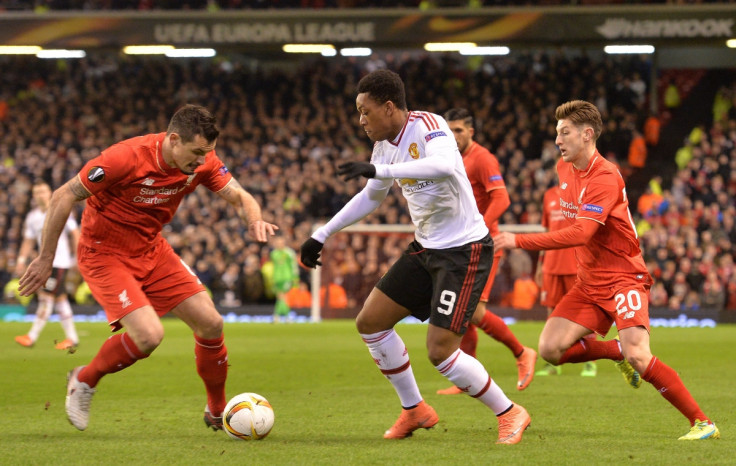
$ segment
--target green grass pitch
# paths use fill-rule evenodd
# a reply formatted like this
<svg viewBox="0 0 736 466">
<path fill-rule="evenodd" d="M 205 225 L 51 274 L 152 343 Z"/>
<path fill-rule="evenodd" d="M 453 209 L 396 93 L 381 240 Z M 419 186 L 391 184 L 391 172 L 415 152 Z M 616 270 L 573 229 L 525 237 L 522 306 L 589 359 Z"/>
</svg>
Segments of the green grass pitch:
<svg viewBox="0 0 736 466">
<path fill-rule="evenodd" d="M 721 440 L 684 443 L 676 439 L 690 428 L 684 417 L 646 383 L 637 391 L 627 386 L 611 361 L 600 361 L 597 378 L 580 378 L 581 365 L 565 365 L 561 377 L 537 377 L 523 393 L 516 390 L 516 366 L 508 349 L 480 334 L 478 357 L 510 397 L 527 408 L 533 420 L 520 445 L 494 445 L 498 426 L 489 409 L 467 396 L 441 396 L 434 393 L 449 384 L 426 359 L 425 325 L 398 325 L 397 330 L 407 344 L 416 377 L 425 399 L 437 410 L 441 420 L 433 430 L 419 430 L 411 439 L 387 441 L 381 437 L 401 411 L 394 391 L 375 366 L 351 321 L 334 320 L 316 324 L 227 324 L 225 329 L 230 363 L 227 396 L 252 390 L 268 398 L 277 414 L 274 429 L 264 441 L 232 441 L 224 433 L 207 430 L 202 420 L 205 397 L 202 383 L 195 373 L 192 332 L 176 319 L 165 319 L 166 337 L 151 357 L 102 380 L 93 401 L 89 429 L 80 433 L 67 422 L 64 411 L 65 375 L 70 368 L 89 362 L 110 332 L 105 324 L 79 323 L 82 344 L 74 355 L 53 349 L 54 339 L 63 339 L 57 323 L 50 323 L 33 349 L 19 347 L 12 337 L 27 331 L 27 323 L 0 323 L 0 375 L 2 390 L 0 409 L 0 464 L 137 464 L 359 465 L 498 464 L 736 464 L 734 397 L 736 381 L 736 325 L 721 325 L 714 329 L 653 328 L 652 352 L 678 371 L 698 403 L 720 426 Z M 523 343 L 535 347 L 542 323 L 522 323 L 510 326 Z"/>
</svg>

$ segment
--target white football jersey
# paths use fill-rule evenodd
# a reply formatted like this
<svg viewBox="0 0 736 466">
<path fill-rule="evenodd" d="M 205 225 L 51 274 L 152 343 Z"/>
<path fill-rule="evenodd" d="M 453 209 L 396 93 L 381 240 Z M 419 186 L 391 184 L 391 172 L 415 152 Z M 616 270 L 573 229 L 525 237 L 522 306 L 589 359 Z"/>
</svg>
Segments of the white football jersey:
<svg viewBox="0 0 736 466">
<path fill-rule="evenodd" d="M 72 257 L 73 255 L 70 246 L 69 236 L 71 232 L 78 229 L 78 225 L 73 216 L 70 216 L 66 223 L 63 231 L 59 238 L 56 253 L 52 264 L 54 268 L 69 269 L 73 264 Z M 45 221 L 46 213 L 35 207 L 27 216 L 25 224 L 24 234 L 24 238 L 29 239 L 35 239 L 40 249 L 42 237 L 43 226 Z"/>
<path fill-rule="evenodd" d="M 443 178 L 430 179 L 396 178 L 408 203 L 410 214 L 415 227 L 415 239 L 425 247 L 433 249 L 445 249 L 459 246 L 484 238 L 489 232 L 478 209 L 455 139 L 447 123 L 441 116 L 427 112 L 411 111 L 404 127 L 394 141 L 378 141 L 374 146 L 371 160 L 372 164 L 393 164 L 416 161 L 434 157 L 451 157 L 454 162 L 454 168 L 451 175 Z M 371 183 L 393 181 L 371 179 Z"/>
</svg>

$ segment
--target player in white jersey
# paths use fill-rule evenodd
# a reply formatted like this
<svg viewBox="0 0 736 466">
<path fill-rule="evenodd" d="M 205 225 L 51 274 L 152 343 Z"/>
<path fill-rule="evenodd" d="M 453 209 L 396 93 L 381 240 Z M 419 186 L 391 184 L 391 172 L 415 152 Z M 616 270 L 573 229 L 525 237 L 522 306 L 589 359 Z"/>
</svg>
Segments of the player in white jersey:
<svg viewBox="0 0 736 466">
<path fill-rule="evenodd" d="M 54 257 L 52 274 L 43 288 L 38 291 L 38 304 L 34 321 L 28 334 L 15 337 L 15 341 L 23 346 L 32 347 L 38 338 L 54 308 L 60 318 L 60 323 L 67 337 L 55 345 L 56 349 L 65 350 L 77 347 L 79 340 L 73 321 L 73 312 L 63 285 L 68 271 L 74 264 L 73 253 L 76 249 L 79 236 L 79 229 L 76 221 L 71 215 L 65 225 L 63 234 L 59 238 L 58 246 Z M 16 266 L 16 274 L 22 277 L 30 255 L 36 245 L 40 246 L 43 227 L 50 201 L 52 192 L 50 186 L 42 180 L 33 184 L 32 195 L 37 207 L 27 214 L 24 229 L 24 239 L 21 245 Z"/>
<path fill-rule="evenodd" d="M 400 185 L 416 229 L 415 238 L 401 257 L 379 281 L 366 300 L 356 320 L 356 326 L 377 366 L 396 390 L 403 409 L 397 422 L 384 434 L 384 438 L 395 439 L 409 437 L 416 429 L 433 427 L 439 419 L 434 409 L 423 400 L 414 377 L 406 347 L 394 329 L 395 324 L 410 315 L 429 322 L 427 337 L 428 357 L 438 371 L 466 393 L 488 406 L 498 418 L 499 436 L 497 443 L 512 444 L 520 441 L 531 420 L 525 409 L 508 398 L 479 361 L 461 351 L 459 345 L 488 277 L 493 257 L 493 245 L 487 228 L 477 208 L 456 142 L 445 120 L 432 113 L 407 111 L 403 82 L 396 73 L 386 70 L 377 70 L 360 79 L 356 101 L 361 125 L 374 144 L 371 162 L 348 162 L 339 167 L 338 173 L 348 180 L 359 177 L 369 178 L 364 189 L 357 194 L 325 225 L 316 231 L 301 247 L 301 262 L 308 267 L 320 265 L 320 252 L 327 238 L 345 227 L 358 221 L 376 209 L 385 198 L 394 180 Z"/>
</svg>

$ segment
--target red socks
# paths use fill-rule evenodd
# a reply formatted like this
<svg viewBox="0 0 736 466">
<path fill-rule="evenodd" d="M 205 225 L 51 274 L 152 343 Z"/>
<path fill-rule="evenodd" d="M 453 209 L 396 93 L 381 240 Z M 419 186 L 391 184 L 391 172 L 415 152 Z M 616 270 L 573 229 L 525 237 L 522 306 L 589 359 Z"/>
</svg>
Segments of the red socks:
<svg viewBox="0 0 736 466">
<path fill-rule="evenodd" d="M 228 364 L 228 360 L 227 349 L 224 343 L 224 334 L 215 339 L 204 339 L 200 338 L 195 335 L 195 353 L 197 372 L 204 382 L 207 393 L 208 405 L 211 413 L 215 416 L 219 416 L 223 411 L 227 402 L 225 394 L 225 384 L 227 376 Z"/>
<path fill-rule="evenodd" d="M 502 318 L 487 310 L 486 310 L 479 326 L 486 334 L 505 345 L 510 349 L 516 359 L 520 356 L 524 349 L 523 345 L 518 340 Z"/>
<path fill-rule="evenodd" d="M 579 340 L 565 351 L 557 364 L 586 362 L 601 359 L 622 360 L 623 356 L 616 340 L 600 341 L 592 340 L 587 338 Z"/>
<path fill-rule="evenodd" d="M 128 367 L 140 359 L 148 358 L 149 354 L 142 353 L 137 347 L 127 333 L 113 335 L 107 339 L 91 362 L 78 374 L 78 380 L 87 384 L 91 387 L 95 387 L 104 375 L 117 372 Z"/>
<path fill-rule="evenodd" d="M 460 349 L 465 353 L 471 356 L 476 357 L 476 353 L 478 338 L 476 327 L 474 324 L 470 323 L 461 341 L 460 345 Z"/>
<path fill-rule="evenodd" d="M 691 426 L 694 425 L 696 419 L 702 421 L 710 421 L 700 409 L 698 405 L 685 386 L 676 372 L 671 368 L 659 360 L 655 357 L 653 357 L 646 370 L 642 375 L 642 379 L 650 383 L 659 391 L 661 395 L 682 413 L 690 422 Z"/>
<path fill-rule="evenodd" d="M 524 348 L 503 320 L 503 319 L 489 311 L 486 311 L 478 327 L 491 337 L 508 347 L 512 352 L 515 358 L 522 354 Z M 478 337 L 476 326 L 470 323 L 460 345 L 460 349 L 467 354 L 476 357 L 476 353 Z"/>
</svg>

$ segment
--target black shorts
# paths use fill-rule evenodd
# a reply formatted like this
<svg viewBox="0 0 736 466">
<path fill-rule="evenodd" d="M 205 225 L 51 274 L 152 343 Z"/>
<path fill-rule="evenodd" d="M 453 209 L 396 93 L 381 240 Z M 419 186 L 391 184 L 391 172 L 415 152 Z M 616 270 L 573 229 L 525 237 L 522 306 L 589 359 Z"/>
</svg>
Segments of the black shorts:
<svg viewBox="0 0 736 466">
<path fill-rule="evenodd" d="M 446 249 L 425 249 L 416 241 L 412 242 L 397 261 L 375 286 L 393 300 L 410 311 L 411 315 L 423 321 L 429 320 L 431 324 L 447 329 L 459 334 L 463 334 L 475 310 L 492 266 L 494 250 L 493 241 L 489 235 L 481 240 L 458 247 Z"/>
<path fill-rule="evenodd" d="M 65 286 L 66 276 L 69 269 L 53 268 L 51 276 L 48 279 L 43 287 L 43 291 L 51 294 L 55 297 L 66 293 Z"/>
</svg>

